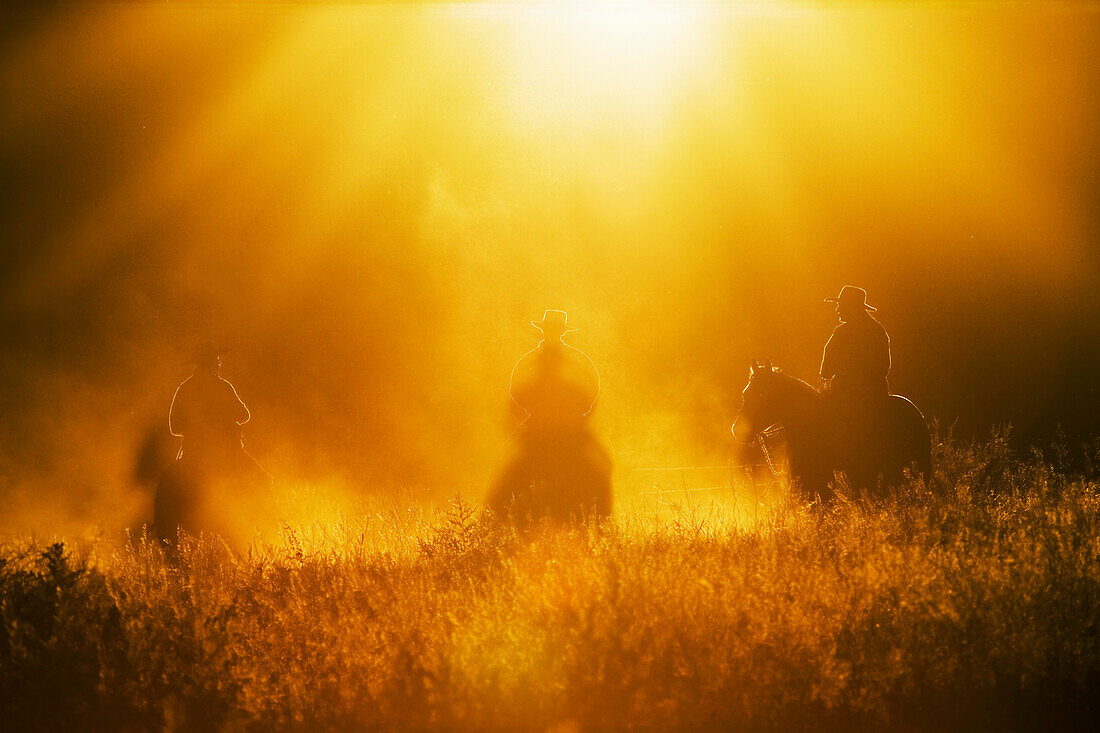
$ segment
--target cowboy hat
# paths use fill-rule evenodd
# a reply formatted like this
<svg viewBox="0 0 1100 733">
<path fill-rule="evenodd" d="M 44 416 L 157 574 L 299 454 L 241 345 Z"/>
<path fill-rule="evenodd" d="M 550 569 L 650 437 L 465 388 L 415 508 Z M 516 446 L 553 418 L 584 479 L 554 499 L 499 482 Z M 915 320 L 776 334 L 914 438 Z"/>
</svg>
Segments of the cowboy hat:
<svg viewBox="0 0 1100 733">
<path fill-rule="evenodd" d="M 578 330 L 579 329 L 567 325 L 568 316 L 566 312 L 558 310 L 546 310 L 541 321 L 531 321 L 531 324 L 545 333 L 564 333 Z"/>
<path fill-rule="evenodd" d="M 188 358 L 182 363 L 185 365 L 192 365 L 208 361 L 215 357 L 219 357 L 233 349 L 227 348 L 218 348 L 212 340 L 208 340 L 193 347 Z"/>
<path fill-rule="evenodd" d="M 876 312 L 878 309 L 866 303 L 867 294 L 865 290 L 856 286 L 844 285 L 837 297 L 824 298 L 824 302 L 835 303 L 848 307 L 853 306 L 858 306 L 869 312 Z"/>
</svg>

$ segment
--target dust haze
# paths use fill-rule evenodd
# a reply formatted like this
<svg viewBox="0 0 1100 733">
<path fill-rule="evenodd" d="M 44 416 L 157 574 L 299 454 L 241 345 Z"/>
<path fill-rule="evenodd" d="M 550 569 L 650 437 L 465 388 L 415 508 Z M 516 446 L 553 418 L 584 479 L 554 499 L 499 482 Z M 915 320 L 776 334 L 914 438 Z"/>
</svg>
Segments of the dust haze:
<svg viewBox="0 0 1100 733">
<path fill-rule="evenodd" d="M 631 491 L 631 468 L 724 462 L 729 426 L 752 359 L 767 358 L 805 379 L 814 376 L 835 314 L 822 300 L 849 282 L 865 287 L 894 341 L 891 387 L 966 436 L 1007 420 L 1023 427 L 1097 383 L 1099 326 L 1100 14 L 1090 4 L 948 4 L 920 10 L 896 4 L 697 4 L 673 17 L 665 4 L 631 12 L 534 5 L 254 5 L 94 3 L 8 11 L 0 49 L 1 257 L 0 324 L 0 532 L 111 529 L 147 521 L 152 496 L 134 477 L 138 453 L 153 435 L 167 436 L 167 410 L 191 346 L 211 338 L 230 348 L 222 369 L 252 411 L 247 446 L 278 482 L 355 495 L 482 496 L 517 418 L 506 393 L 511 365 L 539 339 L 529 322 L 549 308 L 565 310 L 580 330 L 567 339 L 594 359 L 604 384 L 593 422 L 615 459 L 617 491 Z"/>
</svg>

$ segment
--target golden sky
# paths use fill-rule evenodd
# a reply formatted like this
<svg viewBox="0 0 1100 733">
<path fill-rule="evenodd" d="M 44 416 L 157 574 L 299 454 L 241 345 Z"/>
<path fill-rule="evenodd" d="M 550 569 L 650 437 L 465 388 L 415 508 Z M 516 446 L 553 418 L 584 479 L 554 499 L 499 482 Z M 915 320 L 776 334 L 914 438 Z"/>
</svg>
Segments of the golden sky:
<svg viewBox="0 0 1100 733">
<path fill-rule="evenodd" d="M 548 308 L 564 308 L 582 330 L 570 338 L 600 366 L 605 388 L 595 419 L 621 468 L 719 459 L 749 360 L 767 356 L 806 379 L 813 375 L 834 315 L 821 301 L 848 281 L 865 287 L 894 338 L 894 386 L 932 414 L 979 429 L 996 419 L 1027 419 L 1066 385 L 1087 385 L 1097 360 L 1098 114 L 1100 12 L 1094 3 L 526 3 L 453 4 L 88 3 L 14 14 L 0 46 L 0 143 L 4 164 L 3 371 L 8 474 L 78 480 L 95 508 L 127 474 L 135 443 L 165 415 L 183 352 L 210 336 L 234 345 L 224 370 L 254 411 L 249 446 L 273 472 L 305 477 L 338 474 L 370 486 L 422 486 L 478 492 L 508 432 L 507 377 L 513 362 L 538 339 L 527 323 Z"/>
</svg>

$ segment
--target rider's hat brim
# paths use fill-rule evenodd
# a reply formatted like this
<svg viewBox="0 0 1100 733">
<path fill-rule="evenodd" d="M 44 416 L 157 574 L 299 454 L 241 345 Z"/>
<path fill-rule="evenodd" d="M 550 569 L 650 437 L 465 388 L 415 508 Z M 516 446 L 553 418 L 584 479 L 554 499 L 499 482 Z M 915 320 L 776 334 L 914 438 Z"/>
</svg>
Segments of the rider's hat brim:
<svg viewBox="0 0 1100 733">
<path fill-rule="evenodd" d="M 531 325 L 545 332 L 546 330 L 545 326 L 546 326 L 545 322 L 541 321 L 530 321 Z M 579 330 L 577 327 L 567 326 L 560 326 L 561 332 L 571 332 Z"/>
<path fill-rule="evenodd" d="M 866 311 L 873 312 L 877 312 L 877 308 L 866 303 L 863 303 L 862 306 Z M 829 297 L 824 299 L 824 302 L 831 303 L 836 303 L 840 302 L 840 299 L 836 297 Z"/>
</svg>

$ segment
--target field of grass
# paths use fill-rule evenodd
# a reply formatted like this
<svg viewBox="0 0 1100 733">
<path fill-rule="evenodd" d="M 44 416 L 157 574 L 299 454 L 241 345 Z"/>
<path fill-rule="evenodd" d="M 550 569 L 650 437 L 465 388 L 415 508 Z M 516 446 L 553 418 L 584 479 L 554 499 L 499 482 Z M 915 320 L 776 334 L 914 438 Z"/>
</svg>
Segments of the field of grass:
<svg viewBox="0 0 1100 733">
<path fill-rule="evenodd" d="M 283 542 L 237 558 L 215 539 L 185 540 L 171 562 L 158 546 L 139 537 L 118 545 L 7 545 L 0 560 L 0 726 L 7 730 L 212 730 L 507 729 L 577 731 L 632 727 L 740 730 L 1088 730 L 1100 720 L 1100 482 L 1066 474 L 1035 457 L 1009 458 L 1003 439 L 938 447 L 936 489 L 913 483 L 880 502 L 842 501 L 826 511 L 779 502 L 749 519 L 716 505 L 655 516 L 627 509 L 609 525 L 517 533 L 497 526 L 462 500 L 435 514 L 398 508 L 330 526 L 287 529 Z"/>
</svg>

